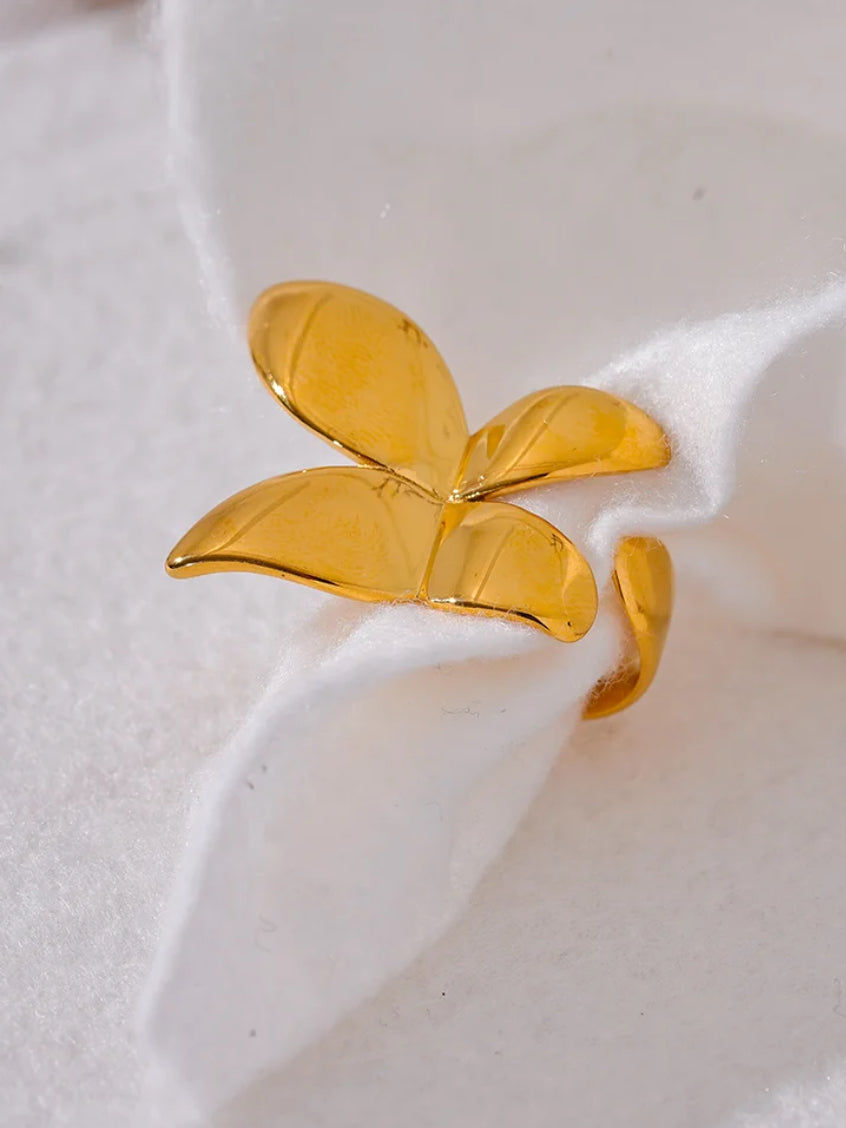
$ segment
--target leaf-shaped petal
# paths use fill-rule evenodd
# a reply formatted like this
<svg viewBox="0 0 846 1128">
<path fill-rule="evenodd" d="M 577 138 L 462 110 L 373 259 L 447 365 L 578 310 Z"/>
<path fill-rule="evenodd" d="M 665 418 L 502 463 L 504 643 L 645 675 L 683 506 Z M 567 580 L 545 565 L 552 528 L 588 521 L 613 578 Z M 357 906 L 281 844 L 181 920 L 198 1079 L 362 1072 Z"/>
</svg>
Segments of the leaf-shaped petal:
<svg viewBox="0 0 846 1128">
<path fill-rule="evenodd" d="M 562 640 L 572 642 L 582 637 L 591 627 L 597 611 L 597 591 L 590 567 L 574 545 L 548 522 L 512 504 L 487 501 L 446 505 L 442 536 L 426 586 L 427 599 L 435 605 L 498 615 L 527 622 Z"/>
<path fill-rule="evenodd" d="M 427 334 L 398 309 L 364 292 L 331 283 L 295 282 L 275 286 L 260 295 L 251 312 L 249 328 L 250 347 L 257 369 L 274 396 L 302 423 L 361 462 L 388 468 L 444 498 L 453 488 L 468 436 L 462 405 L 449 371 Z"/>
<path fill-rule="evenodd" d="M 175 577 L 234 570 L 268 573 L 362 600 L 416 598 L 439 526 L 440 502 L 411 485 L 382 470 L 360 467 L 313 469 L 269 479 L 236 494 L 203 517 L 174 548 L 167 561 L 167 570 Z"/>
<path fill-rule="evenodd" d="M 468 499 L 524 488 L 530 483 L 647 469 L 665 465 L 670 459 L 670 446 L 662 428 L 642 410 L 606 392 L 579 386 L 554 388 L 532 394 L 516 402 L 470 438 L 456 495 Z"/>
</svg>

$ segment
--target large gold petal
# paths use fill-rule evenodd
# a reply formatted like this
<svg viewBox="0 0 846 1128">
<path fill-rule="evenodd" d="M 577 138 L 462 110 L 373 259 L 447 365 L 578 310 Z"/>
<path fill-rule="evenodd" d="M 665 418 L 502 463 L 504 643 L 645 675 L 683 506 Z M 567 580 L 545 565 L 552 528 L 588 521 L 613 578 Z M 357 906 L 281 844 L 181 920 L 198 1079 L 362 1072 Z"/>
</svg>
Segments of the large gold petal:
<svg viewBox="0 0 846 1128">
<path fill-rule="evenodd" d="M 508 408 L 470 438 L 456 495 L 470 499 L 527 487 L 531 483 L 647 469 L 665 465 L 670 459 L 669 443 L 660 426 L 640 409 L 608 393 L 582 386 L 554 388 L 531 394 Z"/>
<path fill-rule="evenodd" d="M 468 435 L 462 404 L 448 369 L 428 336 L 401 311 L 371 295 L 345 286 L 316 282 L 295 282 L 274 286 L 259 296 L 250 315 L 249 336 L 254 363 L 269 389 L 299 421 L 362 463 L 388 468 L 440 496 L 447 497 L 454 485 Z"/>
<path fill-rule="evenodd" d="M 445 507 L 442 534 L 425 589 L 428 600 L 437 606 L 500 616 L 527 622 L 564 641 L 576 641 L 590 629 L 597 611 L 597 589 L 589 566 L 575 546 L 548 522 L 513 505 L 496 502 L 451 503 Z"/>
<path fill-rule="evenodd" d="M 362 600 L 409 599 L 417 597 L 438 528 L 442 504 L 417 488 L 381 470 L 359 467 L 313 469 L 266 480 L 231 497 L 202 518 L 178 543 L 167 559 L 167 571 L 178 577 L 233 570 L 268 573 Z"/>
<path fill-rule="evenodd" d="M 620 542 L 615 555 L 614 581 L 630 625 L 633 646 L 629 655 L 615 672 L 598 683 L 590 695 L 585 710 L 586 718 L 597 718 L 617 712 L 634 703 L 646 692 L 656 675 L 669 629 L 673 603 L 673 572 L 670 554 L 662 542 L 652 537 L 631 537 Z"/>
</svg>

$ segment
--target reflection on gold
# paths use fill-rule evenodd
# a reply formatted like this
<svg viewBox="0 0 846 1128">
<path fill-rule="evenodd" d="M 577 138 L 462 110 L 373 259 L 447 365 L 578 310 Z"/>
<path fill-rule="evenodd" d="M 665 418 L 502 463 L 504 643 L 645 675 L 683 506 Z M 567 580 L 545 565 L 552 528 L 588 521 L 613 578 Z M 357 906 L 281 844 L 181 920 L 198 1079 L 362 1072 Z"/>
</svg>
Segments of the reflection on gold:
<svg viewBox="0 0 846 1128">
<path fill-rule="evenodd" d="M 457 493 L 467 499 L 524 488 L 529 484 L 655 468 L 665 465 L 670 459 L 669 443 L 659 425 L 638 408 L 603 391 L 579 386 L 554 388 L 532 394 L 512 405 L 470 438 Z"/>
<path fill-rule="evenodd" d="M 524 620 L 561 641 L 577 641 L 591 628 L 598 606 L 592 571 L 578 549 L 547 521 L 493 497 L 534 483 L 660 467 L 670 459 L 669 445 L 661 428 L 640 409 L 602 391 L 580 387 L 554 388 L 525 397 L 470 437 L 457 391 L 446 365 L 425 333 L 401 311 L 370 295 L 340 285 L 307 282 L 276 285 L 259 296 L 250 316 L 249 335 L 254 363 L 269 390 L 295 418 L 360 464 L 356 467 L 312 469 L 271 479 L 238 493 L 200 520 L 170 553 L 166 569 L 176 577 L 231 570 L 267 572 L 361 600 L 418 600 L 437 607 Z M 593 692 L 587 715 L 605 715 L 639 697 L 655 674 L 669 618 L 672 588 L 669 558 L 660 542 L 631 537 L 618 551 L 615 580 L 631 624 L 638 659 Z"/>
<path fill-rule="evenodd" d="M 442 503 L 385 470 L 366 467 L 334 467 L 304 471 L 273 478 L 253 486 L 232 497 L 203 517 L 174 548 L 166 565 L 173 575 L 193 575 L 232 570 L 266 572 L 364 600 L 416 599 L 424 579 L 427 560 L 439 526 Z"/>
<path fill-rule="evenodd" d="M 669 629 L 673 603 L 673 569 L 669 553 L 661 541 L 653 537 L 632 537 L 620 541 L 615 556 L 613 578 L 629 623 L 634 648 L 615 672 L 597 684 L 588 699 L 585 710 L 585 717 L 596 718 L 617 712 L 631 705 L 645 693 L 656 675 Z"/>
<path fill-rule="evenodd" d="M 381 466 L 444 498 L 452 491 L 468 437 L 462 404 L 449 370 L 426 334 L 398 310 L 379 299 L 347 287 L 317 283 L 289 283 L 266 290 L 254 303 L 249 322 L 249 340 L 255 366 L 271 392 L 298 420 L 361 463 Z"/>
<path fill-rule="evenodd" d="M 595 618 L 597 606 L 596 586 L 590 567 L 574 545 L 546 521 L 514 505 L 489 501 L 472 503 L 452 502 L 446 504 L 442 536 L 430 570 L 425 592 L 428 601 L 439 606 L 478 610 L 528 622 L 564 641 L 576 641 L 588 631 Z"/>
</svg>

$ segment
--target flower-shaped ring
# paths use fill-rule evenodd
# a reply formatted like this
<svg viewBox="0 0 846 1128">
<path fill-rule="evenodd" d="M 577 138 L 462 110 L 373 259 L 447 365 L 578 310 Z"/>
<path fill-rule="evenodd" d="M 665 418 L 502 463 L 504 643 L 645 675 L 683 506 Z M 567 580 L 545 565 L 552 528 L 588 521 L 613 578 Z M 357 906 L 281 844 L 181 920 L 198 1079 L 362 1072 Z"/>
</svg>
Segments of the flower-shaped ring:
<svg viewBox="0 0 846 1128">
<path fill-rule="evenodd" d="M 233 570 L 269 573 L 360 600 L 421 601 L 433 607 L 521 620 L 565 642 L 577 641 L 591 628 L 599 599 L 591 568 L 576 546 L 547 521 L 498 497 L 539 483 L 656 468 L 669 462 L 670 446 L 661 427 L 639 408 L 603 391 L 580 386 L 552 388 L 527 395 L 470 435 L 454 380 L 439 353 L 422 329 L 395 307 L 361 291 L 330 283 L 295 282 L 274 286 L 259 296 L 250 315 L 249 340 L 256 368 L 272 394 L 297 420 L 353 459 L 357 466 L 313 468 L 268 479 L 236 494 L 203 517 L 178 543 L 166 561 L 169 573 L 178 577 Z M 644 693 L 655 674 L 669 623 L 672 604 L 672 568 L 665 547 L 653 538 L 633 537 L 619 542 L 613 577 L 630 625 L 633 644 L 623 665 L 594 689 L 585 714 L 596 717 L 623 708 Z"/>
</svg>

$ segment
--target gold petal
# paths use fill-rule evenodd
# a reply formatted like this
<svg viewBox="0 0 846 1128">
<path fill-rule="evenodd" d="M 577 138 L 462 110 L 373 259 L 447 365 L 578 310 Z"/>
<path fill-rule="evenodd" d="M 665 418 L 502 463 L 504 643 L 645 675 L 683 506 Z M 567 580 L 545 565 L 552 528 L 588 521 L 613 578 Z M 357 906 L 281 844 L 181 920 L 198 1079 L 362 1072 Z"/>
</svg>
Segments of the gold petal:
<svg viewBox="0 0 846 1128">
<path fill-rule="evenodd" d="M 546 521 L 511 504 L 494 502 L 450 503 L 445 508 L 442 535 L 425 589 L 428 600 L 438 606 L 490 614 L 527 622 L 564 641 L 576 641 L 590 629 L 597 611 L 596 587 L 590 567 L 574 545 Z"/>
<path fill-rule="evenodd" d="M 445 499 L 454 485 L 468 436 L 462 405 L 449 370 L 426 334 L 398 309 L 364 292 L 330 283 L 298 282 L 274 286 L 259 296 L 250 315 L 249 336 L 254 363 L 271 392 L 299 421 L 364 464 L 383 466 Z"/>
<path fill-rule="evenodd" d="M 203 517 L 178 543 L 167 560 L 167 572 L 178 577 L 233 570 L 269 573 L 361 600 L 412 599 L 417 596 L 439 526 L 441 504 L 424 492 L 382 470 L 359 467 L 314 469 L 269 479 L 236 494 Z"/>
<path fill-rule="evenodd" d="M 640 409 L 604 391 L 579 386 L 554 388 L 531 394 L 512 405 L 470 438 L 456 495 L 467 500 L 526 487 L 529 483 L 648 469 L 665 465 L 670 460 L 670 445 L 660 426 Z"/>
</svg>

